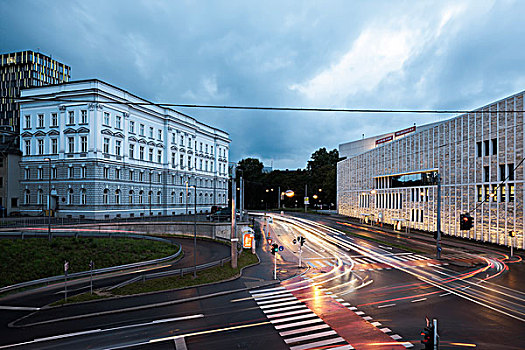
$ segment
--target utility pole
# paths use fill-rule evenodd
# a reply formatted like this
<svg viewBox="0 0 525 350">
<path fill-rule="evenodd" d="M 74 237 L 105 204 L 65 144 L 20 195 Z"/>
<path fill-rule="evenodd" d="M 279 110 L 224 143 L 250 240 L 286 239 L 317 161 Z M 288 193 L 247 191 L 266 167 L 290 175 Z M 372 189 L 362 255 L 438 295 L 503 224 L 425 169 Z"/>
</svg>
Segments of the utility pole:
<svg viewBox="0 0 525 350">
<path fill-rule="evenodd" d="M 279 185 L 278 190 L 278 210 L 280 210 L 281 204 L 280 205 L 281 195 L 281 190 Z"/>
<path fill-rule="evenodd" d="M 236 167 L 235 163 L 232 167 L 231 176 L 232 181 L 231 198 L 231 211 L 232 209 L 231 218 L 231 264 L 232 268 L 237 269 L 237 243 L 238 239 L 236 236 L 236 208 L 235 204 L 236 200 Z"/>
<path fill-rule="evenodd" d="M 307 212 L 307 201 L 306 203 L 307 195 L 307 184 L 305 184 L 305 196 L 304 194 L 305 213 Z"/>
<path fill-rule="evenodd" d="M 240 185 L 239 183 L 240 191 L 240 201 L 239 205 L 240 215 L 240 219 L 241 223 L 243 220 L 244 202 L 244 183 L 242 175 L 242 173 L 241 172 L 240 181 Z"/>
<path fill-rule="evenodd" d="M 197 251 L 196 240 L 196 234 L 197 228 L 196 230 L 197 214 L 197 187 L 195 182 L 194 190 L 195 194 L 194 192 L 194 275 L 193 273 L 194 280 L 197 276 L 196 275 L 196 265 L 197 267 L 196 260 Z"/>
<path fill-rule="evenodd" d="M 436 236 L 436 258 L 439 259 L 441 258 L 441 249 L 442 251 L 441 244 L 441 180 L 439 172 L 437 175 L 437 220 L 436 227 L 437 231 Z"/>
</svg>

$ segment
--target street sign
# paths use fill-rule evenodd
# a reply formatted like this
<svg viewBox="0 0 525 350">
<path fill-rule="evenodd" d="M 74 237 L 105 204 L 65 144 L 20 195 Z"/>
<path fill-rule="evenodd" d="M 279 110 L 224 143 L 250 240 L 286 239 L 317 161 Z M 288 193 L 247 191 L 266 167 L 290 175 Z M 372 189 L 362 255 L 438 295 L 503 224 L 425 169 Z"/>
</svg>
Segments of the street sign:
<svg viewBox="0 0 525 350">
<path fill-rule="evenodd" d="M 304 204 L 307 205 L 309 204 L 309 197 L 304 197 Z"/>
<path fill-rule="evenodd" d="M 269 245 L 271 245 L 273 241 L 271 238 L 267 238 L 267 241 Z"/>
<path fill-rule="evenodd" d="M 250 249 L 252 246 L 252 242 L 254 238 L 254 235 L 248 232 L 247 232 L 243 234 L 243 248 L 248 249 Z"/>
<path fill-rule="evenodd" d="M 69 267 L 69 263 L 66 261 L 65 260 L 64 267 L 64 271 L 67 272 Z"/>
<path fill-rule="evenodd" d="M 284 249 L 284 247 L 283 246 L 279 246 L 279 249 L 278 247 L 279 251 L 283 251 Z"/>
</svg>

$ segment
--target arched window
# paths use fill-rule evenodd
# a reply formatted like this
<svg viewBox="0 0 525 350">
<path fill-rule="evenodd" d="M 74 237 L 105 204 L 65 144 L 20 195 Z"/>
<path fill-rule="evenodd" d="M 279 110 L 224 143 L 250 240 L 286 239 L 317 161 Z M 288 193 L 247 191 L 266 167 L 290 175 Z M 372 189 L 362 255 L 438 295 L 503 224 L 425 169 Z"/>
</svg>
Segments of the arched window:
<svg viewBox="0 0 525 350">
<path fill-rule="evenodd" d="M 82 188 L 80 194 L 80 203 L 81 205 L 85 205 L 87 204 L 87 200 L 86 189 Z"/>
<path fill-rule="evenodd" d="M 43 190 L 41 189 L 40 188 L 37 192 L 37 204 L 43 204 Z"/>
<path fill-rule="evenodd" d="M 153 192 L 151 191 L 150 191 L 148 193 L 148 202 L 149 204 L 153 203 L 152 200 L 153 200 L 152 196 Z"/>
<path fill-rule="evenodd" d="M 67 198 L 67 203 L 68 205 L 72 205 L 74 203 L 73 200 L 74 200 L 73 197 L 73 189 L 70 188 L 68 191 Z"/>
<path fill-rule="evenodd" d="M 157 194 L 157 202 L 158 204 L 162 204 L 162 195 L 161 191 L 158 191 Z"/>
<path fill-rule="evenodd" d="M 183 205 L 183 196 L 184 196 L 183 192 L 180 192 L 180 201 L 179 199 L 181 205 L 182 203 Z"/>
<path fill-rule="evenodd" d="M 25 190 L 24 193 L 24 204 L 30 204 L 30 192 L 29 190 Z"/>
<path fill-rule="evenodd" d="M 171 195 L 172 201 L 171 199 L 172 204 L 175 204 L 176 202 L 176 196 L 175 191 L 172 191 Z"/>
<path fill-rule="evenodd" d="M 204 204 L 208 204 L 209 203 L 208 200 L 208 194 L 206 193 L 204 197 L 205 202 L 204 203 Z"/>
<path fill-rule="evenodd" d="M 139 191 L 139 195 L 138 200 L 139 198 L 139 204 L 143 204 L 143 191 L 141 191 L 143 190 Z"/>
<path fill-rule="evenodd" d="M 133 204 L 134 191 L 132 190 L 130 190 L 129 193 L 129 200 L 128 198 L 129 204 Z"/>
<path fill-rule="evenodd" d="M 115 204 L 120 204 L 120 197 L 121 193 L 120 189 L 117 189 L 115 192 Z"/>
<path fill-rule="evenodd" d="M 199 195 L 198 205 L 199 204 L 203 204 L 203 196 L 201 192 Z"/>
<path fill-rule="evenodd" d="M 104 189 L 103 194 L 103 204 L 109 204 L 109 191 L 108 189 Z"/>
</svg>

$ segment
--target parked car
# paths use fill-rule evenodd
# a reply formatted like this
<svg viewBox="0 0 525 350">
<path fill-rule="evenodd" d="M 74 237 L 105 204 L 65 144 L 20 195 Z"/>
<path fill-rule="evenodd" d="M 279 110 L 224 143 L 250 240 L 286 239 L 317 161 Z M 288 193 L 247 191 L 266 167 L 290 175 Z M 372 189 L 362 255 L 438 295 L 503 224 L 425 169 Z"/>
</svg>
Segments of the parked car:
<svg viewBox="0 0 525 350">
<path fill-rule="evenodd" d="M 222 208 L 211 214 L 207 215 L 207 219 L 211 221 L 230 221 L 231 219 L 231 208 Z M 236 219 L 240 219 L 240 211 L 236 209 Z"/>
</svg>

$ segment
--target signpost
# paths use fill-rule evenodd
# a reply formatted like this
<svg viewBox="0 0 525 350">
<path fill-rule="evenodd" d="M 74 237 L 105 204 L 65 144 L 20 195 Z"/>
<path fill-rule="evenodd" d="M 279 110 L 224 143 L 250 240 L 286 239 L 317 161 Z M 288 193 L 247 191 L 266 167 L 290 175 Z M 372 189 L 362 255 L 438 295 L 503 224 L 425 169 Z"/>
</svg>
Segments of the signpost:
<svg viewBox="0 0 525 350">
<path fill-rule="evenodd" d="M 64 267 L 65 275 L 64 273 L 65 279 L 65 300 L 67 303 L 67 278 L 69 266 L 69 262 L 67 261 L 65 261 L 64 263 Z"/>
<path fill-rule="evenodd" d="M 92 281 L 93 273 L 94 264 L 93 260 L 90 260 L 89 266 L 90 270 L 90 293 L 92 296 L 93 292 L 93 285 Z"/>
</svg>

